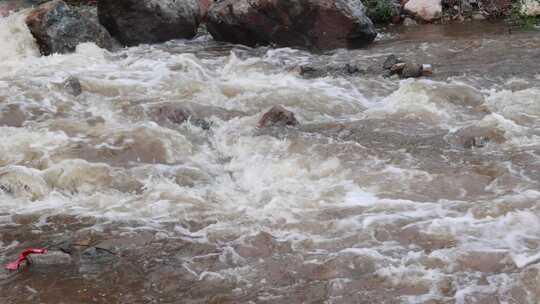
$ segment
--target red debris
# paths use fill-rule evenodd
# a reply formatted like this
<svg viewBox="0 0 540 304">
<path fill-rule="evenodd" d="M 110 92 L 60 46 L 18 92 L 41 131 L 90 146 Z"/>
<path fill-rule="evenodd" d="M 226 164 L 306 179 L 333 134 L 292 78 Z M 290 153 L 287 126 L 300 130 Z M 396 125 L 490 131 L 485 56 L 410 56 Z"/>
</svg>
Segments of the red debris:
<svg viewBox="0 0 540 304">
<path fill-rule="evenodd" d="M 22 252 L 17 260 L 6 265 L 5 267 L 7 270 L 11 270 L 13 271 L 18 270 L 20 266 L 23 262 L 27 260 L 27 256 L 31 254 L 43 254 L 47 253 L 48 250 L 43 248 L 39 249 L 29 248 Z"/>
</svg>

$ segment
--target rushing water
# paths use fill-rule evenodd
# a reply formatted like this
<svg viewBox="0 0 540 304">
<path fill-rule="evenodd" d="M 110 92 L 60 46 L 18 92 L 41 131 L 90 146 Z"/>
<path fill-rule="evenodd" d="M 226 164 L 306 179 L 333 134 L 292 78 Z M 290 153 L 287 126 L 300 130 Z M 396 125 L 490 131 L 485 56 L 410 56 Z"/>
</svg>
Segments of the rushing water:
<svg viewBox="0 0 540 304">
<path fill-rule="evenodd" d="M 77 243 L 80 252 L 102 241 L 119 253 L 110 260 L 92 259 L 83 253 L 69 268 L 31 268 L 16 274 L 0 274 L 0 303 L 539 303 L 540 295 L 540 171 L 540 76 L 538 72 L 540 37 L 535 33 L 508 33 L 504 26 L 423 27 L 405 32 L 388 32 L 370 49 L 316 54 L 294 49 L 247 48 L 216 43 L 204 35 L 193 41 L 174 41 L 160 45 L 129 48 L 110 53 L 91 44 L 79 45 L 75 54 L 42 57 L 23 21 L 24 11 L 0 20 L 0 261 L 12 260 L 21 249 L 31 246 L 52 247 L 65 239 Z M 435 65 L 434 79 L 402 80 L 381 78 L 380 65 L 389 53 Z M 256 128 L 259 117 L 276 103 L 294 111 L 302 126 L 264 130 Z M 359 74 L 336 73 L 314 79 L 299 75 L 299 65 L 327 68 L 347 63 L 360 67 Z M 192 109 L 192 121 L 180 125 L 159 119 L 159 108 L 181 104 Z M 61 84 L 71 75 L 82 82 L 83 94 L 73 98 Z M 201 128 L 194 118 L 207 120 L 211 128 Z"/>
</svg>

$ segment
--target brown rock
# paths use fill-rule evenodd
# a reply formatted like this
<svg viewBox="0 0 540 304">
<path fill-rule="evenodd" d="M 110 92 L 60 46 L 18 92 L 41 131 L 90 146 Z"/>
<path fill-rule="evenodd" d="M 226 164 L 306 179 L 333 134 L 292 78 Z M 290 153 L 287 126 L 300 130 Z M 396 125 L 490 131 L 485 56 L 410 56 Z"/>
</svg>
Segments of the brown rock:
<svg viewBox="0 0 540 304">
<path fill-rule="evenodd" d="M 278 126 L 295 126 L 299 124 L 294 114 L 283 107 L 279 105 L 273 107 L 267 112 L 263 116 L 259 122 L 259 127 L 263 128 L 267 127 Z"/>
<path fill-rule="evenodd" d="M 365 46 L 373 41 L 377 34 L 371 20 L 366 16 L 364 7 L 361 1 L 354 0 L 224 0 L 213 4 L 208 13 L 207 28 L 214 38 L 219 41 L 224 41 L 252 46 L 274 44 L 282 46 L 295 46 L 310 47 L 318 49 L 328 49 L 346 47 L 352 48 Z"/>
</svg>

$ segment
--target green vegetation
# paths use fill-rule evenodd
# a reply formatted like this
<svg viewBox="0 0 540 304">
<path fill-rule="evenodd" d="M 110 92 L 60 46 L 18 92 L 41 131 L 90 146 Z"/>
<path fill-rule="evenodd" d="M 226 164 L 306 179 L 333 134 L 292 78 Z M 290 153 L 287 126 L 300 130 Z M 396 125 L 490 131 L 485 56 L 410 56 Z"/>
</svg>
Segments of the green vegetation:
<svg viewBox="0 0 540 304">
<path fill-rule="evenodd" d="M 399 10 L 395 5 L 393 0 L 362 0 L 367 9 L 367 13 L 370 18 L 376 23 L 390 23 L 393 17 L 399 14 Z"/>
<path fill-rule="evenodd" d="M 509 21 L 512 23 L 525 28 L 532 28 L 536 26 L 540 21 L 540 16 L 529 16 L 524 14 L 523 11 L 524 0 L 518 0 L 513 3 L 509 16 Z M 540 3 L 540 0 L 534 0 L 539 3 Z"/>
</svg>

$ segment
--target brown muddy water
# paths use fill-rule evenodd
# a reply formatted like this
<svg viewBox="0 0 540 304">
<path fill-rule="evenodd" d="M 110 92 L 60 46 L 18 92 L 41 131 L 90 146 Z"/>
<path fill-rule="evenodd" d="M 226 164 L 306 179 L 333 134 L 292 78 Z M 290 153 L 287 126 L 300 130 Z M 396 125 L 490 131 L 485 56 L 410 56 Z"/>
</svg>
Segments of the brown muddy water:
<svg viewBox="0 0 540 304">
<path fill-rule="evenodd" d="M 109 53 L 91 44 L 81 44 L 75 54 L 41 57 L 23 21 L 24 11 L 0 20 L 0 261 L 4 265 L 26 247 L 62 248 L 72 253 L 72 264 L 32 265 L 14 273 L 0 271 L 0 303 L 490 303 L 540 303 L 540 79 L 540 33 L 510 30 L 505 25 L 485 23 L 386 30 L 370 49 L 316 54 L 294 49 L 248 48 L 215 43 L 204 35 L 193 41 L 176 41 L 154 46 L 140 46 Z M 435 65 L 432 79 L 401 80 L 382 77 L 382 62 L 391 52 L 406 59 Z M 274 104 L 281 104 L 296 113 L 301 127 L 258 130 L 257 120 Z M 62 84 L 70 75 L 80 79 L 83 93 L 75 98 Z M 325 74 L 318 78 L 299 74 L 299 66 L 311 66 Z M 177 124 L 183 108 L 192 116 L 189 123 Z M 353 73 L 341 69 L 345 64 L 356 67 Z"/>
</svg>

